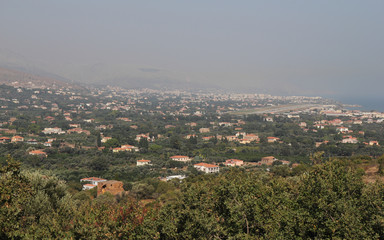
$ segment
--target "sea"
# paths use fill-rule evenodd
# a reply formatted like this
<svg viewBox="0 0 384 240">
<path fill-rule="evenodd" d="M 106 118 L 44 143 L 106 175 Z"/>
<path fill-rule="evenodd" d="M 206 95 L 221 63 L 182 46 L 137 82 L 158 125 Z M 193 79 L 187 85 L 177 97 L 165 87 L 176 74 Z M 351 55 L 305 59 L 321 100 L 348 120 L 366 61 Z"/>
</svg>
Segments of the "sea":
<svg viewBox="0 0 384 240">
<path fill-rule="evenodd" d="M 384 112 L 384 96 L 378 96 L 370 97 L 372 96 L 364 97 L 359 97 L 347 96 L 349 97 L 331 96 L 333 97 L 328 96 L 327 98 L 333 99 L 338 101 L 344 104 L 357 105 L 362 106 L 360 107 L 352 107 L 354 108 L 349 107 L 348 109 L 353 109 L 365 111 L 375 111 Z"/>
</svg>

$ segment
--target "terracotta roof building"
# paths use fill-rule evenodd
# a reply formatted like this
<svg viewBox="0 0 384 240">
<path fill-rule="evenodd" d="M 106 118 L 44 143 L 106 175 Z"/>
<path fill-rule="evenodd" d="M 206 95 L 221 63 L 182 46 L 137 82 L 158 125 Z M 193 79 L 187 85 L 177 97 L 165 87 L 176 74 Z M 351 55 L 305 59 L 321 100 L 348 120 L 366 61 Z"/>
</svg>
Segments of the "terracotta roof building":
<svg viewBox="0 0 384 240">
<path fill-rule="evenodd" d="M 40 156 L 47 157 L 47 153 L 44 152 L 40 150 L 32 150 L 34 151 L 30 151 L 29 154 L 30 155 Z"/>
<path fill-rule="evenodd" d="M 137 160 L 137 166 L 139 166 L 150 165 L 151 164 L 151 160 L 147 160 L 141 159 L 143 160 Z"/>
<path fill-rule="evenodd" d="M 187 162 L 192 160 L 187 156 L 177 155 L 176 155 L 175 156 L 171 156 L 170 158 L 175 161 Z"/>
<path fill-rule="evenodd" d="M 243 160 L 233 159 L 227 159 L 225 163 L 224 164 L 224 165 L 229 166 L 242 166 L 244 164 Z"/>
<path fill-rule="evenodd" d="M 11 142 L 23 142 L 24 140 L 24 138 L 20 136 L 14 136 L 13 138 L 12 136 Z"/>
<path fill-rule="evenodd" d="M 264 165 L 263 164 L 270 166 L 274 163 L 273 162 L 277 160 L 276 158 L 272 156 L 267 156 L 269 157 L 263 157 L 260 162 L 260 165 Z"/>
<path fill-rule="evenodd" d="M 197 170 L 202 171 L 206 173 L 215 173 L 219 172 L 219 166 L 211 164 L 203 163 L 197 163 L 199 164 L 195 164 L 194 166 Z"/>
</svg>

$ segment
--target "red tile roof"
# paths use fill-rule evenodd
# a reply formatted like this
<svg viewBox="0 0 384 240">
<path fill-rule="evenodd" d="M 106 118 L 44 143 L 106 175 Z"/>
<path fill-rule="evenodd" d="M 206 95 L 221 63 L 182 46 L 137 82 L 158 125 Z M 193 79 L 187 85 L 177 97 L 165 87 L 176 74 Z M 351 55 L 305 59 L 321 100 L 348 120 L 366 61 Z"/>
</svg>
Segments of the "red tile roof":
<svg viewBox="0 0 384 240">
<path fill-rule="evenodd" d="M 46 153 L 40 150 L 32 150 L 34 151 L 30 151 L 29 154 L 34 155 L 48 155 Z"/>
<path fill-rule="evenodd" d="M 200 166 L 210 168 L 220 167 L 219 166 L 211 164 L 203 163 L 197 163 L 199 164 L 194 164 L 194 166 Z"/>
<path fill-rule="evenodd" d="M 188 156 L 176 155 L 174 156 L 169 157 L 171 158 L 190 158 Z"/>
<path fill-rule="evenodd" d="M 104 179 L 96 177 L 90 177 L 88 178 L 84 178 L 80 180 L 87 181 L 96 181 L 107 180 L 105 179 Z"/>
<path fill-rule="evenodd" d="M 147 160 L 141 159 L 143 160 L 137 160 L 137 162 L 151 162 L 151 160 Z"/>
</svg>

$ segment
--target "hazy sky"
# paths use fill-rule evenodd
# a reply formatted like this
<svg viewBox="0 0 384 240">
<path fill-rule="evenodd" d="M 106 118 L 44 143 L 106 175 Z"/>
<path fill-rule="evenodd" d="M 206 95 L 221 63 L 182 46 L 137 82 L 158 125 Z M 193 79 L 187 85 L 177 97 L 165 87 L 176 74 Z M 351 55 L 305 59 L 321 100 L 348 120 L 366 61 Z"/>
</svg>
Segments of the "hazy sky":
<svg viewBox="0 0 384 240">
<path fill-rule="evenodd" d="M 356 94 L 360 96 L 371 95 L 380 95 L 384 86 L 384 0 L 319 0 L 315 1 L 273 0 L 258 1 L 254 0 L 233 1 L 219 0 L 195 0 L 191 1 L 173 0 L 134 1 L 124 0 L 65 0 L 61 1 L 45 0 L 22 1 L 0 0 L 0 48 L 9 50 L 32 59 L 47 63 L 56 71 L 59 66 L 103 63 L 110 64 L 123 64 L 141 67 L 161 69 L 177 72 L 190 81 L 205 82 L 251 91 L 265 90 L 275 93 L 310 95 Z"/>
</svg>

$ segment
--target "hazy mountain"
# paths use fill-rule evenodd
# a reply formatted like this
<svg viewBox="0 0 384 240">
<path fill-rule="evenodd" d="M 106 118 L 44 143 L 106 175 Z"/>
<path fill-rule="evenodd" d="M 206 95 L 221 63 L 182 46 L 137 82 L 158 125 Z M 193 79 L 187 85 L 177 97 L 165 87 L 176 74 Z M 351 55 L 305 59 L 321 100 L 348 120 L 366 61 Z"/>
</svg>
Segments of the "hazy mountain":
<svg viewBox="0 0 384 240">
<path fill-rule="evenodd" d="M 219 88 L 218 86 L 204 83 L 199 83 L 198 81 L 190 80 L 194 77 L 184 73 L 144 66 L 137 66 L 121 63 L 98 63 L 91 65 L 78 65 L 74 66 L 72 65 L 62 66 L 56 71 L 61 75 L 78 82 L 90 84 L 105 85 L 113 85 L 128 88 L 151 88 L 160 89 L 164 88 L 187 89 Z"/>
<path fill-rule="evenodd" d="M 69 83 L 50 77 L 42 76 L 25 72 L 18 70 L 0 67 L 0 84 L 13 85 L 11 86 L 20 87 L 43 88 L 75 88 L 77 89 L 82 88 L 77 84 Z"/>
<path fill-rule="evenodd" d="M 53 79 L 73 84 L 74 83 L 89 84 L 102 86 L 107 85 L 118 86 L 126 88 L 151 88 L 160 89 L 164 88 L 173 89 L 202 89 L 213 88 L 218 89 L 218 86 L 197 81 L 194 77 L 189 74 L 146 66 L 135 66 L 131 64 L 119 63 L 76 64 L 69 63 L 60 65 L 54 65 L 51 63 L 44 63 L 37 60 L 32 60 L 11 51 L 0 49 L 0 66 L 3 72 L 3 82 L 5 74 L 9 76 L 10 72 L 6 73 L 4 69 L 11 70 L 15 70 L 12 74 L 12 81 L 16 80 L 17 71 L 24 73 L 33 75 L 32 79 L 36 79 L 37 76 Z"/>
<path fill-rule="evenodd" d="M 80 88 L 80 86 L 63 77 L 53 73 L 46 71 L 41 68 L 37 66 L 38 62 L 28 59 L 23 56 L 8 50 L 0 49 L 0 84 L 4 84 L 16 86 L 30 87 L 53 88 L 60 88 L 64 87 L 73 88 Z M 44 65 L 40 63 L 42 66 Z"/>
<path fill-rule="evenodd" d="M 0 49 L 0 67 L 7 69 L 19 71 L 31 74 L 54 79 L 62 81 L 69 83 L 74 83 L 71 80 L 46 70 L 46 64 L 43 63 L 36 60 L 29 59 L 23 56 L 11 51 L 3 49 Z"/>
</svg>

